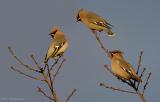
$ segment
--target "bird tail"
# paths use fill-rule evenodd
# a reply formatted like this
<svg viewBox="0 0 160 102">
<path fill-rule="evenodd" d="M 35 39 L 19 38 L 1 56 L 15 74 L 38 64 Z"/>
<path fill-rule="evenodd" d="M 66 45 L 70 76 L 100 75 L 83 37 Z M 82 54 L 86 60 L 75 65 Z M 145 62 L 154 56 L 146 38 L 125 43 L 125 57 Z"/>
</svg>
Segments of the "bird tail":
<svg viewBox="0 0 160 102">
<path fill-rule="evenodd" d="M 47 53 L 44 60 L 44 62 L 46 65 L 49 59 L 47 56 Z"/>
<path fill-rule="evenodd" d="M 135 80 L 139 82 L 143 83 L 143 80 L 136 74 L 132 76 L 133 80 Z"/>
<path fill-rule="evenodd" d="M 45 59 L 44 61 L 45 65 L 48 61 L 48 59 Z"/>
<path fill-rule="evenodd" d="M 105 33 L 106 31 L 109 37 L 114 37 L 115 36 L 115 32 L 114 34 L 111 29 L 105 29 Z"/>
</svg>

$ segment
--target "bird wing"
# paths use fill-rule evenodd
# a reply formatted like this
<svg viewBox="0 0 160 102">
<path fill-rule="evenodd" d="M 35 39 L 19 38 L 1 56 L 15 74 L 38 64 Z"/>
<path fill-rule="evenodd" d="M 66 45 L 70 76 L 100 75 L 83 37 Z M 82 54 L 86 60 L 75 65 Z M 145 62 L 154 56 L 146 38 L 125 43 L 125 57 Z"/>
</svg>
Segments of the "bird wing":
<svg viewBox="0 0 160 102">
<path fill-rule="evenodd" d="M 120 63 L 122 64 L 120 65 L 123 70 L 124 70 L 129 74 L 130 74 L 133 79 L 134 80 L 138 81 L 143 82 L 139 76 L 138 76 L 133 68 L 129 63 L 124 60 Z"/>
<path fill-rule="evenodd" d="M 129 74 L 131 75 L 135 75 L 135 71 L 131 65 L 127 62 L 123 60 L 122 59 L 120 64 L 119 62 L 121 68 Z"/>
<path fill-rule="evenodd" d="M 45 59 L 47 62 L 50 57 L 54 57 L 58 54 L 57 53 L 60 49 L 65 43 L 66 42 L 60 42 L 62 43 L 58 42 L 57 43 L 53 43 L 48 49 L 48 51 L 46 55 Z"/>
<path fill-rule="evenodd" d="M 54 48 L 54 50 L 52 54 L 53 57 L 57 55 L 58 52 L 62 47 L 65 43 L 65 42 L 60 43 L 60 42 L 56 44 Z"/>
<path fill-rule="evenodd" d="M 113 26 L 100 16 L 92 12 L 89 12 L 89 14 L 87 16 L 89 22 L 95 24 L 106 28 L 111 29 L 111 26 Z"/>
</svg>

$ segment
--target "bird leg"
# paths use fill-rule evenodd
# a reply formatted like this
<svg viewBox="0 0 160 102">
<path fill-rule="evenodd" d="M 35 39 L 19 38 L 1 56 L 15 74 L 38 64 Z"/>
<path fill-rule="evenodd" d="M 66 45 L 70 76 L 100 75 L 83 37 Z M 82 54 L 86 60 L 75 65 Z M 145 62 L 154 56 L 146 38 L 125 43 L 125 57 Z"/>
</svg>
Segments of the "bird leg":
<svg viewBox="0 0 160 102">
<path fill-rule="evenodd" d="M 92 29 L 91 30 L 94 35 L 94 36 L 98 37 L 98 34 L 96 30 Z"/>
</svg>

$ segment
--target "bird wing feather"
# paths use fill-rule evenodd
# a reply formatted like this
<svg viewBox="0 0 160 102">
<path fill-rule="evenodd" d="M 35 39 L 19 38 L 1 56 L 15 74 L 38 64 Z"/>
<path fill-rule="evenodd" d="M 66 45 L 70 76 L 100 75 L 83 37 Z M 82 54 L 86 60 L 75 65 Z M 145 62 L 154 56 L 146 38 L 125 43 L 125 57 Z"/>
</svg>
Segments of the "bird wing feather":
<svg viewBox="0 0 160 102">
<path fill-rule="evenodd" d="M 125 61 L 123 60 L 121 60 L 120 67 L 129 74 L 131 75 L 135 75 L 135 71 L 131 65 Z"/>
<path fill-rule="evenodd" d="M 143 82 L 141 79 L 136 73 L 132 66 L 124 60 L 123 60 L 120 66 L 121 66 L 121 68 L 127 72 L 129 74 L 130 74 L 133 79 L 138 81 Z"/>
<path fill-rule="evenodd" d="M 57 43 L 55 45 L 55 43 L 48 48 L 48 53 L 46 55 L 45 60 L 47 61 L 51 56 L 55 57 L 58 52 L 64 44 L 66 42 L 60 43 L 61 42 Z M 53 46 L 55 47 L 52 47 Z"/>
<path fill-rule="evenodd" d="M 54 50 L 52 54 L 52 56 L 56 56 L 59 50 L 61 49 L 65 42 L 61 43 L 57 43 L 54 48 Z"/>
<path fill-rule="evenodd" d="M 111 26 L 113 26 L 100 16 L 92 12 L 90 12 L 87 16 L 87 18 L 90 20 L 87 20 L 91 23 L 101 26 L 106 28 L 111 29 Z"/>
</svg>

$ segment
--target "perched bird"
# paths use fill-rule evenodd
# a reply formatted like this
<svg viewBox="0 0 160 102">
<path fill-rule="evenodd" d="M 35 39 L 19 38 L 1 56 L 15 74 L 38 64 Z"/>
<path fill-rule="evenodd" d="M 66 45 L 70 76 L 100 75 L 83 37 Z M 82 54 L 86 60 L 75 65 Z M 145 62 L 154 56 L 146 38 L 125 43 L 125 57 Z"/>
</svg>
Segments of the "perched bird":
<svg viewBox="0 0 160 102">
<path fill-rule="evenodd" d="M 90 29 L 93 31 L 100 31 L 98 32 L 104 31 L 108 33 L 108 36 L 114 36 L 116 35 L 112 32 L 111 27 L 112 25 L 111 24 L 107 22 L 108 21 L 104 19 L 100 16 L 93 12 L 82 9 L 80 9 L 77 14 L 76 16 L 76 20 L 77 22 L 80 21 L 84 24 Z"/>
<path fill-rule="evenodd" d="M 123 56 L 123 52 L 122 52 L 118 50 L 113 50 L 115 51 L 110 51 L 111 57 L 111 68 L 113 73 L 118 77 L 125 80 L 129 80 L 132 79 L 139 82 L 142 82 L 141 78 L 137 75 L 131 64 L 126 61 Z"/>
<path fill-rule="evenodd" d="M 61 30 L 57 27 L 54 27 L 49 35 L 52 37 L 52 41 L 49 48 L 48 47 L 48 51 L 45 58 L 44 63 L 47 63 L 50 58 L 54 58 L 60 56 L 62 56 L 65 51 L 67 50 L 68 46 L 68 41 L 66 37 L 62 31 L 59 31 Z"/>
</svg>

